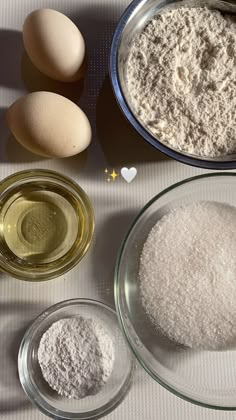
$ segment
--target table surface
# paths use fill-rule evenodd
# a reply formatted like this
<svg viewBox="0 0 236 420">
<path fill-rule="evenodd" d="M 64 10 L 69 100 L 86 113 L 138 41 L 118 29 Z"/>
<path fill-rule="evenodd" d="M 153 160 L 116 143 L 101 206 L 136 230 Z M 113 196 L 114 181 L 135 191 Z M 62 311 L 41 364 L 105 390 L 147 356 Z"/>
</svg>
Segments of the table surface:
<svg viewBox="0 0 236 420">
<path fill-rule="evenodd" d="M 121 240 L 134 216 L 149 199 L 166 187 L 173 183 L 207 171 L 189 167 L 171 160 L 160 154 L 144 143 L 127 123 L 121 113 L 114 99 L 108 76 L 108 57 L 112 34 L 119 17 L 130 1 L 123 0 L 0 0 L 0 175 L 1 179 L 14 172 L 25 169 L 36 168 L 53 169 L 71 177 L 81 185 L 89 195 L 93 204 L 96 222 L 95 237 L 91 248 L 81 263 L 67 274 L 49 282 L 29 283 L 13 279 L 4 274 L 0 274 L 0 418 L 14 420 L 41 419 L 46 418 L 35 409 L 27 399 L 19 383 L 17 372 L 17 353 L 22 336 L 27 326 L 42 310 L 59 301 L 75 297 L 95 298 L 114 306 L 113 289 L 113 272 L 117 253 Z M 78 103 L 87 114 L 92 124 L 93 132 L 92 144 L 87 151 L 80 155 L 63 160 L 42 159 L 27 152 L 12 139 L 6 125 L 5 118 L 6 110 L 12 102 L 27 91 L 52 90 L 65 95 Z M 74 88 L 66 87 L 43 78 L 32 68 L 24 55 L 21 30 L 25 16 L 31 11 L 41 7 L 53 8 L 66 14 L 78 25 L 85 38 L 88 54 L 88 71 L 84 82 Z M 230 420 L 236 417 L 233 412 L 220 412 L 201 408 L 186 402 L 174 396 L 152 380 L 142 369 L 138 367 L 132 388 L 125 401 L 106 419 L 165 420 L 213 419 Z M 106 182 L 105 168 L 119 172 L 123 166 L 137 168 L 137 176 L 129 185 L 119 175 L 114 182 Z"/>
</svg>

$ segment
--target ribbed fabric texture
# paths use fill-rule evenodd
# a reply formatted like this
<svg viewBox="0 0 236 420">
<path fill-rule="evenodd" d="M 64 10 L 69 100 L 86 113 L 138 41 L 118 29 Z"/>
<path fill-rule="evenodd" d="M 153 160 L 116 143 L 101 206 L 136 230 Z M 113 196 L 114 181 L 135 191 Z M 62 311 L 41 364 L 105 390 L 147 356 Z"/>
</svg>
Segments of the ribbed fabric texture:
<svg viewBox="0 0 236 420">
<path fill-rule="evenodd" d="M 0 279 L 0 418 L 8 420 L 42 420 L 46 418 L 28 402 L 19 384 L 17 373 L 17 354 L 20 342 L 27 325 L 43 310 L 50 305 L 59 301 L 75 297 L 95 298 L 114 305 L 113 290 L 113 275 L 116 256 L 122 239 L 130 223 L 136 214 L 147 201 L 164 188 L 187 177 L 205 172 L 172 161 L 163 156 L 147 145 L 132 129 L 121 114 L 114 99 L 108 76 L 108 63 L 109 49 L 113 31 L 122 12 L 128 4 L 127 0 L 0 0 L 0 53 L 1 57 L 0 74 L 0 175 L 1 179 L 14 172 L 29 168 L 46 168 L 56 170 L 74 179 L 85 189 L 91 199 L 95 211 L 96 226 L 93 244 L 81 263 L 68 273 L 60 278 L 48 282 L 32 283 L 15 280 L 2 273 Z M 43 160 L 37 156 L 32 162 L 32 156 L 9 138 L 10 134 L 5 124 L 5 113 L 8 106 L 18 97 L 27 92 L 21 74 L 23 48 L 21 30 L 25 16 L 33 10 L 41 7 L 54 8 L 71 17 L 79 26 L 85 38 L 88 55 L 88 71 L 78 103 L 84 109 L 91 121 L 93 129 L 93 142 L 87 153 L 63 160 Z M 174 396 L 157 384 L 142 370 L 138 367 L 131 391 L 119 408 L 107 416 L 107 420 L 235 420 L 235 413 L 209 411 L 187 403 Z M 104 169 L 120 171 L 123 166 L 136 167 L 138 171 L 136 178 L 128 185 L 119 175 L 114 182 L 107 182 Z"/>
</svg>

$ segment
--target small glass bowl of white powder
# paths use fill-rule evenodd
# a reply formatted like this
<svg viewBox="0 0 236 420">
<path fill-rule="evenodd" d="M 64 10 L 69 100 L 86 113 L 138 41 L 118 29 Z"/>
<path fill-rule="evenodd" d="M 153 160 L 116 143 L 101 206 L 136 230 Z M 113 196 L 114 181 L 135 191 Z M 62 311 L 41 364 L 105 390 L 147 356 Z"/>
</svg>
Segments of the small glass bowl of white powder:
<svg viewBox="0 0 236 420">
<path fill-rule="evenodd" d="M 126 395 L 130 387 L 134 370 L 134 362 L 129 349 L 126 344 L 118 325 L 116 314 L 110 307 L 94 300 L 82 299 L 74 299 L 58 303 L 49 308 L 38 317 L 29 328 L 24 336 L 19 350 L 18 363 L 19 376 L 23 389 L 33 404 L 49 417 L 60 419 L 96 419 L 104 416 L 117 407 Z"/>
<path fill-rule="evenodd" d="M 236 174 L 228 173 L 212 173 L 191 178 L 171 186 L 154 197 L 140 212 L 130 229 L 122 245 L 116 268 L 115 291 L 117 312 L 129 343 L 137 358 L 151 377 L 177 395 L 195 403 L 212 408 L 236 410 L 236 272 Z"/>
</svg>

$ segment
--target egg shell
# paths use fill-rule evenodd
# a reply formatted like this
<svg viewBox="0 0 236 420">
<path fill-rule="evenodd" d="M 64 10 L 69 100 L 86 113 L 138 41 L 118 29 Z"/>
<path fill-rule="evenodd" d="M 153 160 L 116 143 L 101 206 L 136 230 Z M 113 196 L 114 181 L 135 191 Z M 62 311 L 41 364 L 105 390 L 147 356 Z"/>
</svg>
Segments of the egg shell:
<svg viewBox="0 0 236 420">
<path fill-rule="evenodd" d="M 43 73 L 49 77 L 59 81 L 70 82 L 78 80 L 82 77 L 83 73 L 81 69 L 85 55 L 85 45 L 84 40 L 77 26 L 65 15 L 57 11 L 50 9 L 40 9 L 32 12 L 26 18 L 23 27 L 23 38 L 25 49 L 33 64 Z"/>
<path fill-rule="evenodd" d="M 90 124 L 88 119 L 84 112 L 74 103 L 61 95 L 49 92 L 35 92 L 20 98 L 12 104 L 7 113 L 7 123 L 13 135 L 20 144 L 30 151 L 36 154 L 48 157 L 56 157 L 61 158 L 71 156 L 79 153 L 86 149 L 90 143 L 92 134 Z"/>
</svg>

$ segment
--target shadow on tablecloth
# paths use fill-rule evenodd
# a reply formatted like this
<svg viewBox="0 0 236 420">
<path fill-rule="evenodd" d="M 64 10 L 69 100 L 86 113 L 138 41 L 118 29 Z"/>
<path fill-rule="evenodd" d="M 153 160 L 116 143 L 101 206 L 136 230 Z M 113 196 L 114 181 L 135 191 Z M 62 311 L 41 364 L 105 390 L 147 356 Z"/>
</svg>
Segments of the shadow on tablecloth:
<svg viewBox="0 0 236 420">
<path fill-rule="evenodd" d="M 170 159 L 167 156 L 157 151 L 150 145 L 148 145 L 125 118 L 120 110 L 113 93 L 109 78 L 107 75 L 100 91 L 97 102 L 96 120 L 97 130 L 97 135 L 103 151 L 110 166 L 125 166 L 137 163 L 156 162 L 156 163 Z"/>
<path fill-rule="evenodd" d="M 2 384 L 2 391 L 0 397 L 0 415 L 23 409 L 31 409 L 32 405 L 27 399 L 21 387 L 18 376 L 17 361 L 19 347 L 24 334 L 29 325 L 39 313 L 41 313 L 44 308 L 42 304 L 35 303 L 31 303 L 27 301 L 14 301 L 8 302 L 0 302 L 0 316 L 1 320 L 0 333 L 0 381 Z"/>
<path fill-rule="evenodd" d="M 119 249 L 126 233 L 131 223 L 139 211 L 134 209 L 132 210 L 124 210 L 126 211 L 119 210 L 119 212 L 107 216 L 103 223 L 101 223 L 99 227 L 100 231 L 97 232 L 96 241 L 96 245 L 93 251 L 93 256 L 94 278 L 99 280 L 101 292 L 100 300 L 105 301 L 110 305 L 114 307 L 114 269 Z"/>
</svg>

